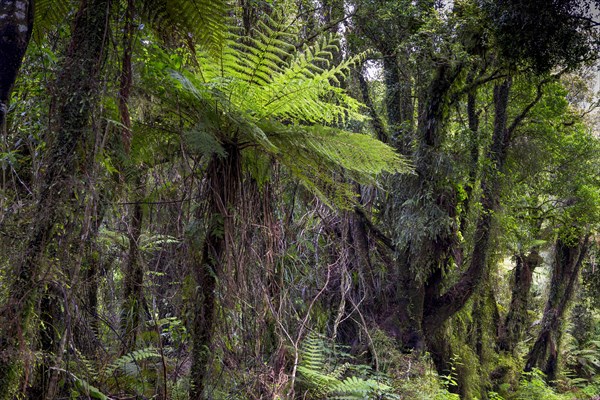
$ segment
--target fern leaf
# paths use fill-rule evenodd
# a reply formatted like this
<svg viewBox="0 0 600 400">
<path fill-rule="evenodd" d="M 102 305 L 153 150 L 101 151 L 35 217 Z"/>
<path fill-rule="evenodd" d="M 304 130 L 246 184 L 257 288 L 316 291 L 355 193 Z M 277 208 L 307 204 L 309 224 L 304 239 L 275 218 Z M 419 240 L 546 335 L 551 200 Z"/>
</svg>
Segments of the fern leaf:
<svg viewBox="0 0 600 400">
<path fill-rule="evenodd" d="M 122 369 L 126 374 L 132 374 L 138 371 L 137 367 L 137 363 L 145 359 L 155 357 L 160 357 L 160 355 L 154 348 L 150 347 L 148 348 L 142 349 L 131 352 L 122 356 L 108 365 L 106 369 L 103 371 L 103 375 L 107 377 L 113 375 L 118 369 Z"/>
<path fill-rule="evenodd" d="M 145 0 L 139 2 L 141 13 L 148 22 L 160 32 L 162 27 L 177 28 L 182 39 L 191 37 L 206 50 L 211 54 L 216 55 L 221 52 L 227 37 L 227 3 L 222 0 Z"/>
<path fill-rule="evenodd" d="M 36 41 L 41 39 L 42 35 L 46 32 L 56 27 L 61 22 L 66 20 L 69 13 L 73 11 L 74 5 L 72 0 L 63 1 L 49 0 L 35 0 L 34 21 L 34 29 L 33 36 Z"/>
</svg>

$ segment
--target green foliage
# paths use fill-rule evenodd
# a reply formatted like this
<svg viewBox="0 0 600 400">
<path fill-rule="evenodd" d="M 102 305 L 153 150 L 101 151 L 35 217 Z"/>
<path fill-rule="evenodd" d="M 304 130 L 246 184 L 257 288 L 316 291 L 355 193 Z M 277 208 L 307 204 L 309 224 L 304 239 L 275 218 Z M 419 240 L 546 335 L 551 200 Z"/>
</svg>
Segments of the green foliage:
<svg viewBox="0 0 600 400">
<path fill-rule="evenodd" d="M 70 374 L 74 382 L 76 390 L 72 391 L 71 396 L 74 398 L 79 398 L 79 396 L 83 395 L 89 398 L 99 400 L 109 400 L 109 397 L 104 394 L 97 388 L 91 385 L 84 379 L 79 378 L 73 374 Z"/>
<path fill-rule="evenodd" d="M 211 54 L 220 52 L 226 37 L 226 26 L 227 2 L 222 0 L 144 0 L 139 2 L 142 14 L 159 33 L 166 37 L 177 33 L 181 41 L 185 41 L 191 37 L 195 43 L 201 43 Z"/>
<path fill-rule="evenodd" d="M 588 342 L 586 346 L 582 348 L 571 350 L 568 355 L 570 359 L 571 364 L 576 366 L 580 370 L 588 376 L 596 376 L 600 371 L 600 341 L 593 341 Z"/>
<path fill-rule="evenodd" d="M 518 389 L 514 395 L 509 398 L 512 400 L 564 400 L 571 399 L 571 396 L 558 394 L 551 388 L 547 385 L 545 376 L 539 369 L 534 369 L 530 372 L 524 372 L 520 381 Z"/>
<path fill-rule="evenodd" d="M 83 395 L 91 397 L 92 399 L 105 400 L 109 398 L 104 394 L 108 388 L 115 386 L 139 392 L 140 388 L 144 387 L 144 381 L 147 377 L 143 373 L 145 368 L 144 361 L 153 358 L 159 358 L 161 355 L 155 348 L 150 347 L 143 349 L 135 350 L 116 359 L 98 371 L 94 363 L 87 359 L 84 355 L 77 351 L 77 367 L 73 367 L 68 371 L 60 370 L 72 379 L 74 386 L 71 396 L 78 396 Z"/>
<path fill-rule="evenodd" d="M 329 362 L 326 355 L 327 349 L 324 340 L 315 334 L 311 334 L 303 342 L 300 364 L 298 368 L 300 384 L 312 398 L 323 398 L 344 400 L 357 399 L 401 399 L 398 395 L 394 394 L 391 386 L 372 377 L 360 377 L 349 375 L 352 371 L 358 369 L 370 371 L 369 366 L 356 366 L 347 362 L 339 365 Z M 333 356 L 337 356 L 334 351 Z"/>
<path fill-rule="evenodd" d="M 106 377 L 114 375 L 118 370 L 128 375 L 136 375 L 140 370 L 138 363 L 143 360 L 154 357 L 160 357 L 160 355 L 155 348 L 150 347 L 144 349 L 136 350 L 120 357 L 107 366 L 101 373 Z"/>
<path fill-rule="evenodd" d="M 177 238 L 168 235 L 144 233 L 140 235 L 138 246 L 141 251 L 148 252 L 156 251 L 162 247 L 171 244 L 175 244 L 180 242 Z M 129 239 L 126 233 L 107 229 L 104 227 L 100 229 L 99 238 L 100 242 L 107 246 L 107 247 L 114 246 L 124 251 L 129 248 Z"/>
<path fill-rule="evenodd" d="M 591 53 L 597 49 L 598 43 L 597 34 L 588 20 L 591 14 L 588 1 L 568 0 L 557 2 L 550 2 L 543 0 L 522 1 L 514 0 L 499 2 L 486 0 L 481 2 L 492 23 L 490 27 L 497 45 L 505 62 L 518 65 L 522 63 L 535 70 L 545 72 L 557 65 L 567 66 L 571 68 L 592 57 Z"/>
<path fill-rule="evenodd" d="M 33 38 L 37 41 L 41 41 L 43 37 L 43 34 L 53 29 L 60 23 L 64 23 L 68 16 L 69 12 L 72 12 L 74 3 L 72 0 L 61 1 L 59 2 L 52 0 L 36 0 L 35 2 L 34 15 L 34 27 Z"/>
</svg>

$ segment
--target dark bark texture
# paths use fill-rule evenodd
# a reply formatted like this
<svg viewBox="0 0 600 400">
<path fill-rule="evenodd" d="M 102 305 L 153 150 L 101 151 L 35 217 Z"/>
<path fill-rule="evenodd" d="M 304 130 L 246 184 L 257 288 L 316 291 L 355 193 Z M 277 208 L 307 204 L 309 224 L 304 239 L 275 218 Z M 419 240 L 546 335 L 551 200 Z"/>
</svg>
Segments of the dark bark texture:
<svg viewBox="0 0 600 400">
<path fill-rule="evenodd" d="M 530 371 L 534 368 L 538 368 L 546 374 L 548 381 L 555 381 L 557 370 L 560 344 L 562 333 L 562 326 L 566 310 L 576 287 L 580 269 L 588 249 L 589 237 L 568 241 L 560 239 L 556 243 L 549 297 L 546 304 L 539 333 L 536 341 L 528 355 L 525 370 Z"/>
<path fill-rule="evenodd" d="M 512 83 L 510 79 L 506 80 L 494 88 L 494 103 L 495 111 L 494 130 L 491 148 L 488 157 L 491 161 L 492 167 L 485 175 L 481 183 L 482 194 L 481 199 L 482 210 L 477 222 L 474 235 L 474 246 L 469 267 L 461 276 L 458 282 L 442 295 L 436 298 L 431 298 L 425 307 L 424 326 L 425 331 L 432 332 L 441 327 L 444 322 L 463 307 L 477 288 L 483 276 L 486 267 L 494 213 L 499 209 L 500 187 L 500 176 L 504 170 L 504 164 L 506 160 L 511 131 L 507 127 L 507 113 L 510 88 Z"/>
<path fill-rule="evenodd" d="M 541 265 L 543 260 L 536 250 L 532 250 L 528 255 L 520 254 L 516 256 L 516 264 L 514 272 L 511 301 L 509 311 L 500 332 L 498 348 L 505 351 L 513 352 L 521 339 L 527 324 L 527 312 L 531 286 L 533 281 L 533 274 L 536 268 Z"/>
<path fill-rule="evenodd" d="M 6 116 L 10 94 L 18 73 L 30 39 L 33 28 L 33 17 L 34 15 L 33 0 L 0 0 L 0 132 L 4 131 Z"/>
<path fill-rule="evenodd" d="M 142 203 L 145 196 L 145 184 L 144 177 L 140 175 L 137 179 L 134 197 L 136 201 L 131 205 L 128 232 L 129 252 L 124 277 L 124 301 L 121 315 L 122 345 L 121 353 L 126 354 L 134 350 L 139 332 L 144 299 L 143 291 L 144 267 L 141 259 L 140 248 L 140 239 L 142 231 L 143 217 L 144 216 Z"/>
</svg>

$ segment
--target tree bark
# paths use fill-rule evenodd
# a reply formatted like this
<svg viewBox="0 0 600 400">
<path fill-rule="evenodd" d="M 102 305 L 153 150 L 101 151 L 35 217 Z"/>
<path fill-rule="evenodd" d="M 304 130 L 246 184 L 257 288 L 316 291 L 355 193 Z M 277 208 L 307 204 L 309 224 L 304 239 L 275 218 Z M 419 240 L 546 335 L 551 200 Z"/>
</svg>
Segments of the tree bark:
<svg viewBox="0 0 600 400">
<path fill-rule="evenodd" d="M 32 0 L 0 0 L 0 134 L 5 132 L 6 115 L 11 91 L 14 84 L 24 56 L 29 43 L 33 27 L 34 8 Z"/>
<path fill-rule="evenodd" d="M 575 240 L 558 239 L 555 248 L 550 291 L 542 319 L 541 328 L 535 343 L 528 354 L 525 371 L 530 371 L 534 368 L 538 368 L 546 374 L 548 381 L 555 381 L 558 365 L 559 351 L 563 328 L 563 321 L 566 310 L 577 284 L 579 273 L 589 245 L 589 237 L 586 236 Z"/>
<path fill-rule="evenodd" d="M 121 354 L 127 354 L 135 349 L 137 338 L 140 328 L 143 300 L 144 302 L 143 289 L 144 269 L 140 254 L 140 239 L 142 230 L 143 218 L 143 207 L 142 203 L 145 196 L 145 184 L 142 172 L 138 172 L 139 175 L 135 182 L 134 194 L 135 202 L 131 205 L 130 216 L 130 224 L 128 231 L 129 252 L 124 277 L 123 305 L 121 315 L 122 345 Z"/>
<path fill-rule="evenodd" d="M 103 59 L 102 55 L 108 26 L 107 16 L 109 11 L 110 0 L 81 0 L 68 53 L 64 60 L 63 67 L 58 79 L 55 101 L 57 112 L 53 125 L 48 161 L 42 180 L 41 190 L 36 199 L 36 218 L 29 231 L 25 254 L 16 266 L 15 277 L 10 284 L 10 295 L 0 314 L 0 399 L 11 399 L 20 380 L 25 362 L 26 340 L 29 336 L 33 310 L 39 291 L 38 276 L 44 263 L 44 254 L 48 245 L 54 238 L 56 225 L 66 219 L 65 204 L 70 196 L 70 179 L 77 166 L 77 149 L 89 131 L 89 119 L 96 102 L 99 74 Z"/>
<path fill-rule="evenodd" d="M 456 209 L 455 196 L 446 188 L 441 187 L 440 173 L 437 169 L 440 162 L 440 147 L 443 141 L 442 127 L 446 119 L 448 95 L 450 88 L 460 72 L 460 67 L 453 68 L 444 64 L 439 66 L 435 76 L 423 95 L 424 101 L 420 106 L 418 126 L 418 142 L 415 154 L 415 175 L 394 177 L 397 182 L 392 184 L 407 194 L 405 199 L 401 191 L 391 205 L 391 213 L 402 221 L 395 229 L 398 243 L 396 247 L 397 258 L 396 273 L 398 281 L 396 297 L 397 316 L 392 317 L 396 325 L 393 334 L 401 339 L 405 347 L 422 348 L 424 343 L 422 327 L 425 298 L 436 294 L 455 239 L 455 227 L 438 227 L 453 218 Z M 422 233 L 428 229 L 434 232 L 426 235 Z M 413 220 L 419 221 L 419 227 L 415 226 Z"/>
<path fill-rule="evenodd" d="M 491 148 L 487 158 L 491 161 L 491 168 L 484 176 L 481 183 L 481 198 L 482 210 L 476 225 L 474 237 L 474 246 L 469 267 L 462 275 L 458 282 L 441 296 L 427 299 L 424 316 L 424 331 L 433 332 L 441 327 L 443 323 L 462 308 L 477 288 L 484 274 L 487 262 L 494 213 L 498 211 L 501 186 L 500 178 L 503 173 L 512 131 L 507 126 L 509 94 L 512 80 L 508 78 L 494 87 L 494 103 L 495 111 L 494 130 Z"/>
<path fill-rule="evenodd" d="M 534 271 L 543 261 L 537 250 L 534 249 L 526 256 L 522 253 L 516 256 L 516 263 L 513 280 L 511 301 L 509 311 L 500 332 L 498 347 L 502 350 L 509 352 L 514 352 L 517 345 L 521 339 L 527 323 L 527 312 Z"/>
</svg>

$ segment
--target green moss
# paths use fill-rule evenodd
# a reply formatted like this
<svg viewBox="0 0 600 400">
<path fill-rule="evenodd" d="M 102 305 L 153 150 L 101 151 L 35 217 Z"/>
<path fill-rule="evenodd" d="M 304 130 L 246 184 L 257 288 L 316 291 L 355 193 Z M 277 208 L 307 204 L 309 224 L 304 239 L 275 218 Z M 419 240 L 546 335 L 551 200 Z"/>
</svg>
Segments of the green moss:
<svg viewBox="0 0 600 400">
<path fill-rule="evenodd" d="M 489 375 L 490 377 L 493 390 L 503 397 L 507 397 L 512 392 L 517 390 L 523 366 L 521 361 L 512 355 L 507 353 L 497 354 L 494 360 L 490 364 L 491 370 Z"/>
</svg>

